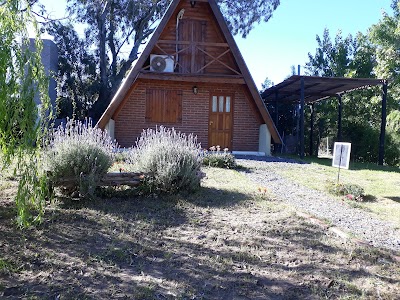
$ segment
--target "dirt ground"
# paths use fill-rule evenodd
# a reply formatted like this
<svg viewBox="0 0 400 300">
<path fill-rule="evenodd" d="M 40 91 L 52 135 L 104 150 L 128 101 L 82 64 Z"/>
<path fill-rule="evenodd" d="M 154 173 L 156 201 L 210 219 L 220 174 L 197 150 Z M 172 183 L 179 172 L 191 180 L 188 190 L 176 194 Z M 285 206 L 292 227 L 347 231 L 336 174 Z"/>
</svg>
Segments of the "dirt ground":
<svg viewBox="0 0 400 300">
<path fill-rule="evenodd" d="M 296 216 L 295 211 L 276 200 L 263 189 L 251 183 L 242 175 L 234 170 L 205 169 L 207 176 L 200 191 L 194 194 L 159 198 L 121 197 L 116 193 L 103 192 L 103 197 L 94 200 L 78 201 L 60 198 L 47 212 L 43 224 L 37 229 L 17 230 L 14 223 L 15 209 L 11 199 L 12 187 L 3 184 L 0 194 L 0 299 L 399 299 L 400 291 L 400 267 L 386 251 L 357 246 L 332 235 Z"/>
</svg>

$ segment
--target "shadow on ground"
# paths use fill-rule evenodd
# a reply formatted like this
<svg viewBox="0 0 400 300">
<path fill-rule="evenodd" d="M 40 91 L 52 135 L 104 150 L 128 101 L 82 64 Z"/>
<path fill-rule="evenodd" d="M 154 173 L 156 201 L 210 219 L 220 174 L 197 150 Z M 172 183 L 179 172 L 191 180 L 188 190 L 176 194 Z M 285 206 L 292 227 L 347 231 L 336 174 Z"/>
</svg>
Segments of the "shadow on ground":
<svg viewBox="0 0 400 300">
<path fill-rule="evenodd" d="M 400 203 L 400 197 L 384 197 L 386 198 L 394 201 Z"/>
<path fill-rule="evenodd" d="M 16 231 L 10 217 L 14 212 L 13 205 L 3 203 L 0 207 L 0 294 L 5 299 L 37 298 L 46 299 L 309 299 L 371 296 L 376 296 L 376 285 L 382 288 L 378 291 L 380 296 L 395 295 L 397 277 L 393 277 L 395 262 L 380 252 L 355 247 L 329 237 L 320 228 L 309 225 L 279 204 L 264 200 L 249 199 L 249 195 L 204 187 L 200 192 L 183 198 L 179 196 L 162 198 L 100 199 L 82 202 L 66 202 L 49 212 L 43 225 L 37 230 Z M 372 288 L 368 289 L 369 280 Z"/>
<path fill-rule="evenodd" d="M 245 155 L 235 155 L 236 160 L 237 159 L 243 159 L 256 161 L 275 162 L 282 163 L 301 164 L 309 164 L 309 162 L 295 158 L 289 157 L 269 156 L 265 156 Z"/>
</svg>

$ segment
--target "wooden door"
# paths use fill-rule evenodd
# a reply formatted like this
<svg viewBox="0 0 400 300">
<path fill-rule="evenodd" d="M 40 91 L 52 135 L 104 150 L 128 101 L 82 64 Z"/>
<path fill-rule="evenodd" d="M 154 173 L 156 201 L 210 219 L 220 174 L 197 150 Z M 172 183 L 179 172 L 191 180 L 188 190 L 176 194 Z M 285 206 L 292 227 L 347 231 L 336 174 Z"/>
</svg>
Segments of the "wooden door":
<svg viewBox="0 0 400 300">
<path fill-rule="evenodd" d="M 204 21 L 188 19 L 182 19 L 179 24 L 179 42 L 188 42 L 188 44 L 179 45 L 178 49 L 184 51 L 180 51 L 178 60 L 179 64 L 179 73 L 194 73 L 199 70 L 204 66 L 205 62 L 205 54 L 197 49 L 197 42 L 204 42 L 205 38 L 206 26 L 206 22 Z"/>
<path fill-rule="evenodd" d="M 212 93 L 210 97 L 209 127 L 208 136 L 208 143 L 209 147 L 214 146 L 220 146 L 222 151 L 224 148 L 228 148 L 231 152 L 232 148 L 233 117 L 233 95 L 224 95 L 216 93 Z"/>
</svg>

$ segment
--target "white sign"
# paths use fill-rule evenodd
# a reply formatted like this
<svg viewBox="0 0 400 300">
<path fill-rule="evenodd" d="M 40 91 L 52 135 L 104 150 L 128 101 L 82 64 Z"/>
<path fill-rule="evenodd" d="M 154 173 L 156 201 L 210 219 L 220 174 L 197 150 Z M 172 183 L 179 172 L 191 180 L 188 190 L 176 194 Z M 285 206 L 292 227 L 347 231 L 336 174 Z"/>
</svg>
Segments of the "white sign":
<svg viewBox="0 0 400 300">
<path fill-rule="evenodd" d="M 351 143 L 337 142 L 335 142 L 334 145 L 333 157 L 332 162 L 332 166 L 335 167 L 348 169 L 349 167 L 350 156 L 351 150 Z"/>
</svg>

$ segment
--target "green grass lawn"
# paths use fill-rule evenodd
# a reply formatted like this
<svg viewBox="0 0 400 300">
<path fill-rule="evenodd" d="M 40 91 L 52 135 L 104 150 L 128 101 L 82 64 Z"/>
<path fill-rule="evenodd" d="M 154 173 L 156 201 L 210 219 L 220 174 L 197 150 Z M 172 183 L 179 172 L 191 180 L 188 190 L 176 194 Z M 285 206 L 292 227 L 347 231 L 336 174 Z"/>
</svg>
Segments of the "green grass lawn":
<svg viewBox="0 0 400 300">
<path fill-rule="evenodd" d="M 363 208 L 377 214 L 380 218 L 394 222 L 399 229 L 400 227 L 400 169 L 392 167 L 378 166 L 373 164 L 355 163 L 350 162 L 350 170 L 340 169 L 340 182 L 346 183 L 357 184 L 364 188 L 366 195 L 364 202 L 353 202 L 353 205 Z M 277 168 L 276 171 L 280 174 L 310 188 L 322 191 L 326 191 L 326 186 L 329 181 L 337 181 L 338 173 L 338 168 L 331 166 L 331 160 L 323 158 L 307 158 L 303 160 L 309 164 L 305 165 L 293 164 L 285 168 Z"/>
</svg>

